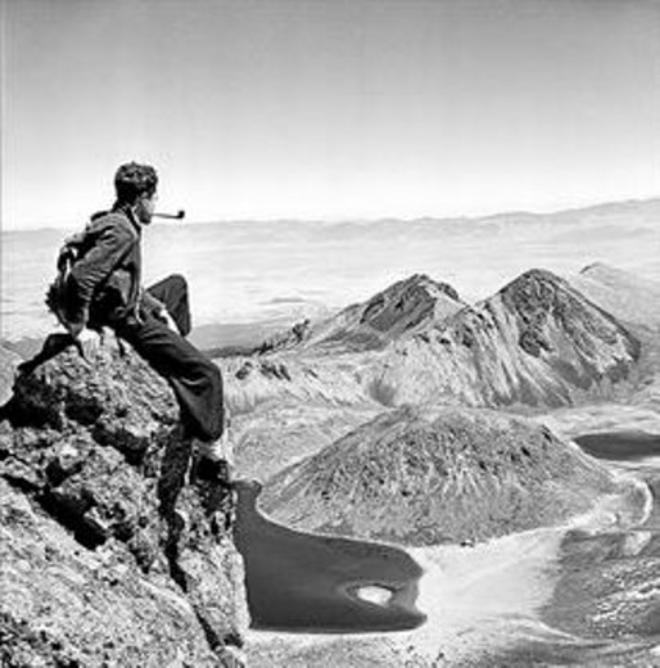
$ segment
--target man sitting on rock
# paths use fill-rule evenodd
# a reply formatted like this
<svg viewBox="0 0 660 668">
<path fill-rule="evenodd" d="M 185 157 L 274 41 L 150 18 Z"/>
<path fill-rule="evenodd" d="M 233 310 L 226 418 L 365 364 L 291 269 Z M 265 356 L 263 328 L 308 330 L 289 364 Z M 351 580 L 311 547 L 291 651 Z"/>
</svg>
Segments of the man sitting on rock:
<svg viewBox="0 0 660 668">
<path fill-rule="evenodd" d="M 116 201 L 111 210 L 93 215 L 84 231 L 70 238 L 61 251 L 58 266 L 63 267 L 70 259 L 70 267 L 64 279 L 64 304 L 57 314 L 76 341 L 86 328 L 101 330 L 104 325 L 112 328 L 120 338 L 128 342 L 171 386 L 178 401 L 185 433 L 197 445 L 196 474 L 199 478 L 228 484 L 226 440 L 222 438 L 224 429 L 223 386 L 221 374 L 216 365 L 185 339 L 191 328 L 186 281 L 181 275 L 170 276 L 146 290 L 141 289 L 141 229 L 151 223 L 157 199 L 157 174 L 153 167 L 133 162 L 120 166 L 115 176 Z"/>
</svg>

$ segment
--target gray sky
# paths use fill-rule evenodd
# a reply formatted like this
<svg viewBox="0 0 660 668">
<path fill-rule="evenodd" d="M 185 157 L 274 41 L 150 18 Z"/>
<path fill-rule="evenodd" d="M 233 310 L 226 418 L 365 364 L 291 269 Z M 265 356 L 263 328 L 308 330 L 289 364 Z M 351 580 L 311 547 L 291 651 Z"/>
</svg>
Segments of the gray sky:
<svg viewBox="0 0 660 668">
<path fill-rule="evenodd" d="M 58 225 L 78 227 L 91 212 L 112 203 L 112 176 L 118 164 L 133 159 L 154 163 L 161 176 L 161 208 L 186 207 L 192 220 L 281 217 L 327 219 L 469 215 L 517 209 L 544 211 L 610 200 L 657 196 L 660 167 L 660 2 L 625 0 L 433 0 L 214 0 L 2 0 L 2 164 L 4 229 Z"/>
</svg>

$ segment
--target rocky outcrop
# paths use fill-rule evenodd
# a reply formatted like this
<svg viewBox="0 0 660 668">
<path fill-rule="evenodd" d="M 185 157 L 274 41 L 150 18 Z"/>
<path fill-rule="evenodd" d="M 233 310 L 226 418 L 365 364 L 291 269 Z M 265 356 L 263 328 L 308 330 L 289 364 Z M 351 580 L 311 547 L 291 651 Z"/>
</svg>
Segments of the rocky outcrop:
<svg viewBox="0 0 660 668">
<path fill-rule="evenodd" d="M 618 489 L 603 465 L 579 452 L 577 447 L 561 441 L 543 426 L 483 409 L 405 406 L 383 414 L 314 455 L 280 472 L 266 484 L 259 502 L 264 511 L 278 521 L 300 529 L 365 538 L 382 539 L 411 545 L 424 545 L 486 538 L 561 522 L 572 515 L 587 510 L 598 495 Z"/>
<path fill-rule="evenodd" d="M 12 392 L 12 388 L 15 371 L 21 361 L 21 357 L 14 352 L 0 345 L 0 406 L 6 403 L 10 399 Z"/>
<path fill-rule="evenodd" d="M 0 512 L 2 529 L 0 547 L 0 663 L 10 666 L 193 665 L 241 665 L 238 651 L 247 622 L 242 563 L 231 539 L 232 497 L 218 486 L 189 479 L 190 442 L 181 435 L 176 402 L 167 384 L 128 348 L 124 354 L 108 342 L 84 360 L 74 348 L 66 350 L 33 371 L 19 376 L 0 424 Z"/>
<path fill-rule="evenodd" d="M 351 405 L 370 403 L 375 405 L 373 399 L 366 394 L 360 380 L 360 362 L 355 354 L 319 355 L 313 354 L 308 357 L 295 349 L 262 357 L 223 359 L 226 399 L 232 415 L 249 413 L 260 405 L 274 401 L 278 403 L 323 403 L 330 406 Z"/>
<path fill-rule="evenodd" d="M 291 328 L 283 332 L 276 333 L 267 339 L 251 352 L 256 352 L 262 355 L 271 352 L 293 348 L 303 343 L 308 340 L 311 333 L 311 320 L 308 318 L 294 324 Z"/>
<path fill-rule="evenodd" d="M 607 394 L 613 385 L 629 377 L 640 355 L 640 343 L 615 318 L 592 303 L 562 279 L 548 271 L 530 270 L 500 290 L 496 295 L 472 307 L 466 307 L 440 327 L 421 332 L 407 340 L 393 345 L 370 371 L 370 393 L 386 404 L 421 403 L 443 397 L 472 405 L 506 405 L 517 404 L 558 406 L 568 404 L 580 397 Z"/>
</svg>

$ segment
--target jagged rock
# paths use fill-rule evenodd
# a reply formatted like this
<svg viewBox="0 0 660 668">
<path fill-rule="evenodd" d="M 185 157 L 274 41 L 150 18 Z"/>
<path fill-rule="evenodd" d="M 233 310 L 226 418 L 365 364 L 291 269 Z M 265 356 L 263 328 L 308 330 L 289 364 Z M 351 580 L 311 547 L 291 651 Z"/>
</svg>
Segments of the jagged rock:
<svg viewBox="0 0 660 668">
<path fill-rule="evenodd" d="M 184 595 L 165 578 L 146 577 L 133 567 L 127 555 L 115 549 L 87 551 L 60 525 L 48 517 L 24 495 L 0 478 L 0 665 L 19 666 L 184 665 L 216 666 L 218 662 L 211 652 L 191 606 Z"/>
<path fill-rule="evenodd" d="M 226 373 L 225 398 L 228 406 L 234 415 L 250 413 L 258 406 L 273 401 L 288 403 L 293 402 L 316 403 L 321 402 L 334 406 L 371 403 L 376 403 L 366 393 L 360 382 L 360 370 L 354 363 L 352 356 L 326 355 L 307 358 L 295 350 L 252 359 L 236 358 L 223 360 L 223 368 Z"/>
<path fill-rule="evenodd" d="M 294 528 L 365 538 L 382 539 L 416 545 L 484 539 L 526 529 L 552 525 L 588 509 L 599 495 L 615 491 L 619 486 L 600 463 L 582 454 L 579 449 L 558 439 L 547 428 L 521 418 L 514 418 L 483 409 L 408 406 L 384 413 L 310 457 L 288 467 L 267 482 L 260 498 L 260 507 L 273 518 Z"/>
<path fill-rule="evenodd" d="M 21 360 L 20 356 L 0 344 L 0 406 L 8 401 L 11 395 L 14 373 Z"/>
<path fill-rule="evenodd" d="M 233 545 L 229 526 L 233 510 L 231 496 L 207 483 L 188 481 L 191 442 L 182 437 L 176 401 L 166 382 L 156 374 L 129 348 L 123 356 L 109 341 L 84 361 L 73 347 L 16 380 L 12 399 L 2 412 L 8 419 L 0 424 L 0 515 L 25 517 L 19 524 L 3 523 L 1 590 L 12 594 L 0 597 L 1 665 L 223 665 L 223 647 L 239 644 L 248 621 L 243 585 L 242 562 Z M 63 552 L 66 566 L 43 565 L 44 551 Z"/>
<path fill-rule="evenodd" d="M 416 274 L 395 283 L 365 302 L 352 305 L 330 318 L 311 327 L 306 337 L 306 345 L 312 345 L 355 350 L 379 349 L 405 335 L 412 334 L 425 327 L 442 322 L 464 306 L 456 290 L 450 284 L 435 281 L 424 274 Z"/>
<path fill-rule="evenodd" d="M 311 320 L 307 317 L 306 319 L 293 325 L 290 329 L 282 333 L 275 334 L 265 341 L 257 348 L 257 353 L 262 354 L 283 349 L 293 347 L 305 341 L 309 336 L 311 329 Z"/>
</svg>

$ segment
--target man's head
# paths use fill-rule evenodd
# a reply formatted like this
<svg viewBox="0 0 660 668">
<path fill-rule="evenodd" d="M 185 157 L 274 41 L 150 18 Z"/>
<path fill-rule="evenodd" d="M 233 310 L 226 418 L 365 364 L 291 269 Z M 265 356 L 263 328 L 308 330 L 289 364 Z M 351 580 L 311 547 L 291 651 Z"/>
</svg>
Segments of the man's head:
<svg viewBox="0 0 660 668">
<path fill-rule="evenodd" d="M 155 169 L 151 166 L 132 162 L 120 166 L 115 175 L 115 186 L 118 205 L 129 205 L 141 224 L 150 224 L 155 207 L 158 179 Z"/>
</svg>

